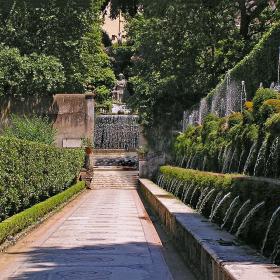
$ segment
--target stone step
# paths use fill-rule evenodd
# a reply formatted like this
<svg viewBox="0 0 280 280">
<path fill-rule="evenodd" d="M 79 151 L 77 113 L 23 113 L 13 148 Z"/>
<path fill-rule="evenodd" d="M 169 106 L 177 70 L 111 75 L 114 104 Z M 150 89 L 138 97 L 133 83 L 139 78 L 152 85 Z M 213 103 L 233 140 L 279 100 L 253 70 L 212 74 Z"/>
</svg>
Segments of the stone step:
<svg viewBox="0 0 280 280">
<path fill-rule="evenodd" d="M 138 185 L 138 179 L 139 179 L 137 171 L 114 170 L 108 169 L 110 170 L 96 170 L 95 168 L 93 175 L 93 179 L 91 185 L 93 189 L 110 188 L 114 189 L 115 188 L 130 188 L 135 189 Z"/>
</svg>

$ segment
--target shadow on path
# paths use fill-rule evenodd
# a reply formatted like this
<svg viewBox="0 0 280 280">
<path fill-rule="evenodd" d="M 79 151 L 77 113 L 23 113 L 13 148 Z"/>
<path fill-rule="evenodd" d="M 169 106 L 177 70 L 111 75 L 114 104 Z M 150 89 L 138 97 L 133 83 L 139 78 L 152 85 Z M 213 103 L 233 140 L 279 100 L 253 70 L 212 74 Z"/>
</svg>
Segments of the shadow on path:
<svg viewBox="0 0 280 280">
<path fill-rule="evenodd" d="M 35 248 L 33 251 L 26 253 L 24 262 L 13 276 L 8 279 L 36 279 L 40 280 L 51 279 L 70 279 L 119 280 L 138 280 L 158 279 L 160 280 L 171 279 L 168 271 L 160 253 L 160 247 L 155 245 L 149 246 L 145 243 L 140 243 L 135 242 L 131 243 L 105 245 L 83 246 L 71 248 L 63 248 L 63 244 L 59 247 L 45 247 Z M 93 238 L 92 240 L 87 240 L 87 242 L 96 242 L 97 240 Z M 21 254 L 19 253 L 9 253 L 12 254 Z"/>
</svg>

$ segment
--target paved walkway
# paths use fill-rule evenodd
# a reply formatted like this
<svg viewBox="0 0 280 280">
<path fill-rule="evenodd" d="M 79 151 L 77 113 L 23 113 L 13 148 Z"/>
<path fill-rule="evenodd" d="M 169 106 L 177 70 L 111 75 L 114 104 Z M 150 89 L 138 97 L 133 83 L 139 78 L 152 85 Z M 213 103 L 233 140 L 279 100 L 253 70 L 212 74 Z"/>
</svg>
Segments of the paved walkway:
<svg viewBox="0 0 280 280">
<path fill-rule="evenodd" d="M 151 222 L 135 189 L 100 188 L 92 191 L 88 191 L 67 206 L 59 213 L 48 220 L 4 254 L 0 254 L 0 279 L 35 279 L 42 280 L 62 279 L 131 280 L 172 280 L 171 276 L 162 254 L 162 244 Z"/>
</svg>

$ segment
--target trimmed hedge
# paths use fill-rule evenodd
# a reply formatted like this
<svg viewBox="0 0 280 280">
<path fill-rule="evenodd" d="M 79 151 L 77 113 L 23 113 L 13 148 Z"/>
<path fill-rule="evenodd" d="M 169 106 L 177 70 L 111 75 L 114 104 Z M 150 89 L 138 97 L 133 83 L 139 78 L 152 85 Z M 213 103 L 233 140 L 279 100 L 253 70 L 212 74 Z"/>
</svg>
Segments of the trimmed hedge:
<svg viewBox="0 0 280 280">
<path fill-rule="evenodd" d="M 194 208 L 201 209 L 197 208 L 204 198 L 211 192 L 209 199 L 203 208 L 201 212 L 205 217 L 210 218 L 213 204 L 217 197 L 218 193 L 221 193 L 218 202 L 227 194 L 231 193 L 229 197 L 222 204 L 213 218 L 212 221 L 221 226 L 224 222 L 226 213 L 234 199 L 238 197 L 238 202 L 234 207 L 229 218 L 223 227 L 236 235 L 238 228 L 247 214 L 259 203 L 265 202 L 264 206 L 256 213 L 247 226 L 241 233 L 239 237 L 247 243 L 259 249 L 261 249 L 267 228 L 273 213 L 280 205 L 280 182 L 275 180 L 239 175 L 227 175 L 180 168 L 169 166 L 164 166 L 160 168 L 160 175 L 164 175 L 164 180 L 161 179 L 160 186 L 169 191 L 189 205 Z M 264 251 L 265 255 L 270 256 L 275 246 L 276 242 L 280 242 L 279 236 L 280 230 L 280 217 L 278 217 L 271 229 Z M 241 207 L 250 198 L 250 202 L 239 217 L 234 228 L 231 227 L 238 211 Z M 190 188 L 187 198 L 185 196 L 186 190 Z M 280 262 L 280 256 L 276 263 Z"/>
<path fill-rule="evenodd" d="M 80 149 L 62 149 L 47 145 L 11 138 L 0 137 L 0 221 L 5 219 L 23 210 L 28 208 L 37 203 L 43 201 L 52 196 L 68 188 L 77 176 L 84 162 L 84 151 Z"/>
<path fill-rule="evenodd" d="M 48 214 L 50 213 L 68 201 L 81 191 L 85 189 L 85 182 L 79 182 L 73 186 L 63 192 L 56 195 L 42 202 L 37 204 L 30 208 L 7 219 L 0 223 L 0 244 L 4 242 L 9 236 L 14 236 L 23 230 L 37 223 Z"/>
</svg>

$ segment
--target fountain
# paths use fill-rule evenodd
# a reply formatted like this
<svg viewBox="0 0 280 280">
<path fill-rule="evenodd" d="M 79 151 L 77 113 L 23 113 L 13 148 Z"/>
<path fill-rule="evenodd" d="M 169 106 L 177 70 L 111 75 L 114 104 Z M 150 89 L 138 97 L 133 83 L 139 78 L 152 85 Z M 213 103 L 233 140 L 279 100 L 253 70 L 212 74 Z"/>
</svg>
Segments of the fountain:
<svg viewBox="0 0 280 280">
<path fill-rule="evenodd" d="M 196 206 L 196 209 L 200 209 L 199 208 L 205 196 L 208 192 L 209 188 L 205 188 L 205 189 L 201 191 L 201 194 L 199 198 L 198 202 Z"/>
<path fill-rule="evenodd" d="M 212 195 L 213 194 L 215 193 L 215 189 L 212 189 L 205 197 L 201 203 L 201 204 L 198 210 L 199 213 L 202 213 L 203 210 L 209 200 L 211 199 Z"/>
<path fill-rule="evenodd" d="M 264 251 L 267 241 L 269 234 L 274 223 L 277 217 L 279 212 L 280 212 L 280 205 L 274 212 L 271 218 L 266 232 L 265 237 L 262 244 L 261 251 L 262 255 L 264 252 Z"/>
<path fill-rule="evenodd" d="M 208 111 L 207 105 L 207 101 L 206 98 L 203 98 L 200 103 L 199 110 L 199 114 L 198 123 L 201 124 L 202 124 L 203 121 L 205 116 L 207 115 Z"/>
<path fill-rule="evenodd" d="M 241 113 L 243 112 L 244 104 L 247 100 L 247 94 L 246 90 L 245 81 L 242 81 L 241 97 Z"/>
<path fill-rule="evenodd" d="M 226 194 L 215 207 L 209 218 L 210 221 L 212 222 L 215 216 L 218 212 L 218 211 L 226 200 L 231 196 L 231 193 L 230 192 Z"/>
<path fill-rule="evenodd" d="M 189 187 L 185 193 L 183 201 L 185 203 L 187 203 L 187 200 L 190 192 L 193 187 L 194 184 L 192 183 Z"/>
<path fill-rule="evenodd" d="M 280 48 L 279 46 L 279 51 L 278 66 L 277 79 L 277 83 L 273 88 L 279 92 L 280 90 Z"/>
<path fill-rule="evenodd" d="M 96 149 L 135 149 L 138 147 L 139 139 L 139 134 L 140 136 L 138 121 L 138 116 L 130 115 L 100 115 L 96 117 L 95 128 L 95 134 L 94 132 L 95 139 L 94 143 Z"/>
<path fill-rule="evenodd" d="M 199 188 L 194 187 L 194 189 L 189 203 L 192 207 L 193 205 L 193 201 L 197 192 L 199 191 Z"/>
<path fill-rule="evenodd" d="M 184 158 L 183 156 L 180 166 L 181 167 L 183 167 L 184 161 L 185 163 L 186 156 L 184 154 Z"/>
<path fill-rule="evenodd" d="M 209 218 L 211 219 L 213 213 L 215 209 L 217 204 L 218 204 L 223 193 L 221 190 L 216 196 L 216 197 L 212 205 L 211 212 Z"/>
<path fill-rule="evenodd" d="M 271 171 L 272 175 L 276 176 L 273 174 L 275 170 L 275 166 L 277 171 L 278 165 L 277 154 L 279 147 L 279 137 L 276 137 L 273 142 L 270 148 L 270 152 L 268 158 L 266 162 L 265 171 L 265 176 L 267 176 L 269 175 L 269 171 Z M 276 171 L 275 173 L 277 173 Z"/>
<path fill-rule="evenodd" d="M 236 237 L 239 237 L 244 229 L 246 228 L 248 224 L 251 220 L 255 214 L 260 208 L 264 206 L 265 202 L 264 201 L 260 203 L 255 206 L 245 217 L 238 229 L 236 235 Z"/>
<path fill-rule="evenodd" d="M 239 196 L 238 196 L 236 197 L 235 197 L 230 205 L 228 210 L 227 211 L 223 220 L 223 224 L 221 226 L 222 230 L 224 228 L 230 217 L 235 207 L 238 205 L 239 201 Z"/>
<path fill-rule="evenodd" d="M 261 167 L 261 163 L 264 162 L 265 162 L 265 158 L 267 146 L 268 141 L 266 138 L 263 142 L 258 154 L 254 169 L 254 176 L 257 176 L 258 174 L 259 168 Z"/>
<path fill-rule="evenodd" d="M 228 167 L 230 163 L 231 157 L 231 151 L 232 153 L 231 149 L 232 150 L 231 146 L 227 146 L 224 151 L 224 153 L 222 157 L 223 161 L 222 173 L 226 173 L 228 171 Z"/>
<path fill-rule="evenodd" d="M 255 151 L 257 147 L 257 142 L 255 141 L 251 147 L 250 152 L 249 150 L 249 154 L 244 166 L 243 170 L 243 174 L 247 174 L 249 166 L 251 163 L 253 157 L 255 153 Z"/>
<path fill-rule="evenodd" d="M 232 234 L 237 224 L 238 220 L 238 219 L 246 208 L 251 202 L 251 201 L 249 198 L 240 208 L 235 217 L 233 221 L 232 226 L 230 230 L 230 231 Z"/>
<path fill-rule="evenodd" d="M 241 166 L 242 160 L 245 154 L 246 151 L 243 147 L 242 152 L 239 159 L 237 171 L 238 172 L 242 171 L 241 170 Z"/>
</svg>

